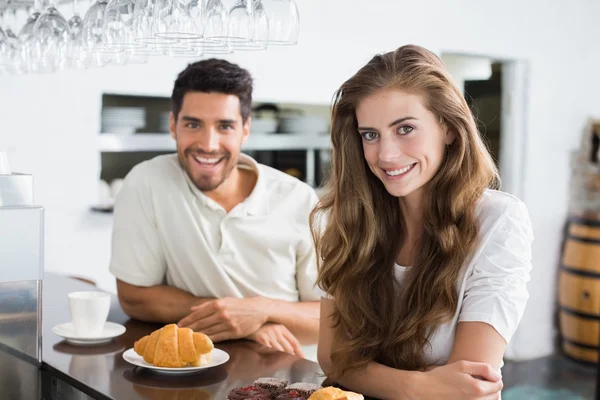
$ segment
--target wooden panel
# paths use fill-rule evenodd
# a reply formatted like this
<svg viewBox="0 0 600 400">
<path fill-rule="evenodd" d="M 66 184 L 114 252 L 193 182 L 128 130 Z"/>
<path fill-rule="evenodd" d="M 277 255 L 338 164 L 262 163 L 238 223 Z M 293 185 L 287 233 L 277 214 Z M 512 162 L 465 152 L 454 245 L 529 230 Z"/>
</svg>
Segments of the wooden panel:
<svg viewBox="0 0 600 400">
<path fill-rule="evenodd" d="M 600 274 L 600 244 L 588 243 L 567 239 L 564 250 L 563 259 L 563 265 L 564 265 L 573 269 L 584 271 L 598 273 Z"/>
<path fill-rule="evenodd" d="M 583 361 L 594 363 L 598 363 L 598 354 L 597 350 L 587 349 L 576 346 L 569 343 L 563 342 L 563 348 L 564 352 L 571 357 L 578 360 Z"/>
<path fill-rule="evenodd" d="M 569 226 L 569 234 L 576 237 L 583 238 L 599 240 L 600 242 L 600 227 L 595 227 L 573 224 Z"/>
<path fill-rule="evenodd" d="M 561 335 L 569 340 L 592 346 L 599 346 L 600 328 L 600 321 L 594 321 L 571 315 L 561 310 L 560 315 L 560 321 Z"/>
<path fill-rule="evenodd" d="M 576 275 L 568 271 L 560 271 L 559 292 L 559 299 L 560 305 L 575 311 L 587 314 L 596 315 L 600 315 L 600 278 L 586 277 Z"/>
</svg>

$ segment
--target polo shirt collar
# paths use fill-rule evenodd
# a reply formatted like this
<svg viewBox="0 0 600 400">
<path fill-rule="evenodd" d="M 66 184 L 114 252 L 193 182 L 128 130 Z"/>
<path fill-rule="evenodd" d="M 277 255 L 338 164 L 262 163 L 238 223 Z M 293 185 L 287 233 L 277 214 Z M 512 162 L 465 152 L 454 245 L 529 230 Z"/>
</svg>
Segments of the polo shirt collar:
<svg viewBox="0 0 600 400">
<path fill-rule="evenodd" d="M 242 203 L 243 207 L 249 215 L 264 215 L 268 213 L 269 209 L 269 201 L 267 195 L 267 185 L 265 181 L 265 177 L 258 163 L 251 157 L 241 152 L 238 161 L 238 168 L 242 168 L 254 171 L 257 175 L 257 180 L 254 188 L 251 193 Z M 182 168 L 183 173 L 190 189 L 203 206 L 216 210 L 224 210 L 221 206 L 197 188 L 188 175 L 186 171 Z"/>
</svg>

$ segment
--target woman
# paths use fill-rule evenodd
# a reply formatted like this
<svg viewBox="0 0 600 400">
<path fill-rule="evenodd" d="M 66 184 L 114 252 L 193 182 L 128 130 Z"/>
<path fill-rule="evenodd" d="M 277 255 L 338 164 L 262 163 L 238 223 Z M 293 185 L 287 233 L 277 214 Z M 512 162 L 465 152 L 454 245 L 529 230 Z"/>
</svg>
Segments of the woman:
<svg viewBox="0 0 600 400">
<path fill-rule="evenodd" d="M 474 119 L 464 99 L 437 56 L 423 48 L 412 45 L 375 57 L 342 85 L 336 95 L 332 112 L 333 165 L 328 192 L 311 216 L 313 233 L 320 260 L 319 285 L 325 293 L 321 303 L 321 319 L 318 358 L 324 373 L 349 389 L 382 399 L 498 399 L 503 386 L 499 372 L 504 351 L 520 320 L 528 297 L 526 286 L 531 268 L 531 243 L 533 239 L 528 213 L 523 203 L 510 195 L 491 189 L 498 185 L 497 170 L 477 131 Z"/>
</svg>

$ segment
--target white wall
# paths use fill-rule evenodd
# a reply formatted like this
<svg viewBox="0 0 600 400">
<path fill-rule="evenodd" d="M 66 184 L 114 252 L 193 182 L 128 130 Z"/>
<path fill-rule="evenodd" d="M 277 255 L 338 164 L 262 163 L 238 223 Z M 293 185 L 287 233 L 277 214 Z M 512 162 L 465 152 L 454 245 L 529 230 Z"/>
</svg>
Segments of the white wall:
<svg viewBox="0 0 600 400">
<path fill-rule="evenodd" d="M 600 8 L 593 0 L 528 0 L 483 1 L 479 0 L 364 1 L 330 0 L 298 0 L 301 17 L 301 43 L 297 46 L 229 57 L 250 69 L 256 79 L 256 99 L 328 104 L 336 87 L 376 52 L 390 50 L 402 44 L 417 43 L 438 52 L 470 53 L 528 60 L 530 67 L 527 155 L 523 199 L 529 207 L 536 235 L 534 247 L 534 269 L 530 289 L 532 298 L 509 353 L 514 358 L 531 358 L 551 353 L 554 331 L 552 319 L 557 261 L 568 196 L 568 150 L 576 146 L 585 120 L 595 115 L 600 82 L 597 74 L 599 29 L 595 28 Z M 170 60 L 147 65 L 61 73 L 47 76 L 0 77 L 0 145 L 14 145 L 18 152 L 10 156 L 14 171 L 34 173 L 36 200 L 47 209 L 46 266 L 48 270 L 93 277 L 103 287 L 114 287 L 107 271 L 110 243 L 110 216 L 90 214 L 88 209 L 95 199 L 96 182 L 99 176 L 99 155 L 94 145 L 98 134 L 101 92 L 169 95 L 174 77 L 186 62 L 182 60 Z"/>
</svg>

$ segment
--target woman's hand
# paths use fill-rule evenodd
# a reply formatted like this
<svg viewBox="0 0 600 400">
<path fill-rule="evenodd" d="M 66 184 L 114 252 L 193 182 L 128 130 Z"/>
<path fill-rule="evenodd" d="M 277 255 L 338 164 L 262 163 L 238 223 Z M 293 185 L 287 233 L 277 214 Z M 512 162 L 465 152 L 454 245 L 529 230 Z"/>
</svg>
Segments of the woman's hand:
<svg viewBox="0 0 600 400">
<path fill-rule="evenodd" d="M 500 374 L 493 369 L 489 364 L 464 361 L 459 361 L 454 363 L 442 366 L 427 369 L 427 371 L 421 374 L 408 394 L 408 398 L 412 399 L 443 400 L 490 400 L 499 399 L 503 384 Z"/>
</svg>

